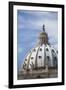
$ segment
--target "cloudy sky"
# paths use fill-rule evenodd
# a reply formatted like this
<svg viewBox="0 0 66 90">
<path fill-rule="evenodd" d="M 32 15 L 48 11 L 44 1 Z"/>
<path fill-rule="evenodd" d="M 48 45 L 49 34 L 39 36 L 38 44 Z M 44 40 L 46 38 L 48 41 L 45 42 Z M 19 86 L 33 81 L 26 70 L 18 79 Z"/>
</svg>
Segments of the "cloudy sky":
<svg viewBox="0 0 66 90">
<path fill-rule="evenodd" d="M 17 61 L 18 68 L 20 68 L 22 63 L 23 62 L 25 57 L 27 53 L 31 48 L 35 47 L 37 40 L 38 42 L 38 37 L 40 33 L 42 30 L 43 23 L 45 26 L 45 31 L 48 33 L 49 39 L 50 44 L 56 48 L 57 50 L 58 42 L 58 13 L 56 12 L 52 12 L 48 11 L 50 12 L 44 11 L 36 11 L 32 10 L 34 11 L 24 10 L 18 10 L 17 13 L 17 59 L 18 63 Z"/>
</svg>

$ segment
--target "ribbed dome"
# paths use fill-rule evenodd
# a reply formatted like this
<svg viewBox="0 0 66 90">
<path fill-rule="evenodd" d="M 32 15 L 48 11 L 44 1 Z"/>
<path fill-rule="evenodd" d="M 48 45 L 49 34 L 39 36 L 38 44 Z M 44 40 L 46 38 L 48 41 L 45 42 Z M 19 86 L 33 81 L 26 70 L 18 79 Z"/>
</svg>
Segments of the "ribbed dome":
<svg viewBox="0 0 66 90">
<path fill-rule="evenodd" d="M 25 70 L 30 69 L 28 70 L 33 69 L 31 70 L 35 69 L 44 68 L 49 67 L 47 68 L 55 67 L 53 68 L 57 67 L 57 58 L 58 54 L 57 56 L 58 53 L 52 46 L 47 43 L 49 43 L 48 40 L 48 36 L 46 32 L 45 31 L 45 27 L 43 24 L 43 31 L 40 33 L 39 38 L 39 44 L 29 52 L 25 58 L 22 68 L 24 69 L 22 70 Z"/>
<path fill-rule="evenodd" d="M 48 68 L 53 67 L 57 67 L 57 51 L 49 45 L 43 45 L 45 44 L 41 45 L 40 45 L 31 50 L 27 56 L 26 57 L 23 65 L 23 69 L 30 69 L 41 68 L 45 68 L 47 64 Z"/>
</svg>

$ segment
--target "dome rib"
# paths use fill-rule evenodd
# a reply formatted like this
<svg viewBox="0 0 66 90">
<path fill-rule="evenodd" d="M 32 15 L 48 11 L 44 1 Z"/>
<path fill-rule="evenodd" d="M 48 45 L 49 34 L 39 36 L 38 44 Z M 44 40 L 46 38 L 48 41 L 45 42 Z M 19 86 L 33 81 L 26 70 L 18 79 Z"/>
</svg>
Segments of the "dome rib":
<svg viewBox="0 0 66 90">
<path fill-rule="evenodd" d="M 39 46 L 36 54 L 35 63 L 35 68 L 37 68 L 37 60 L 38 52 L 40 48 L 40 46 Z"/>
<path fill-rule="evenodd" d="M 46 47 L 44 45 L 44 68 L 46 64 Z"/>
<path fill-rule="evenodd" d="M 33 51 L 33 49 L 30 53 L 27 63 L 27 69 L 29 69 L 29 65 L 30 59 Z"/>
<path fill-rule="evenodd" d="M 32 53 L 32 55 L 31 53 L 29 60 L 30 58 L 29 63 L 29 68 L 32 68 L 32 64 L 33 64 L 33 68 L 35 68 L 35 65 L 36 61 L 35 63 L 36 59 L 36 54 L 39 47 L 35 47 L 34 49 L 33 47 Z M 34 50 L 35 50 L 35 51 L 34 52 Z M 31 60 L 31 58 L 32 58 L 32 59 Z"/>
<path fill-rule="evenodd" d="M 52 53 L 50 48 L 48 44 L 47 46 L 48 50 L 48 54 L 46 50 L 46 57 L 49 56 L 50 58 L 50 66 L 54 67 L 53 66 L 53 62 L 52 57 Z"/>
</svg>

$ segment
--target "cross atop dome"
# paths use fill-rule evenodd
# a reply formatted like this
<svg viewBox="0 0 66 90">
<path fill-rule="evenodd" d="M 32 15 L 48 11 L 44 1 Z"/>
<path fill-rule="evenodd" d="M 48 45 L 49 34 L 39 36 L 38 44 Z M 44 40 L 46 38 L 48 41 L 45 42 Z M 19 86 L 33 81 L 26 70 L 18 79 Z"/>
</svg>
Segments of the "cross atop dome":
<svg viewBox="0 0 66 90">
<path fill-rule="evenodd" d="M 45 25 L 43 23 L 43 30 L 45 33 Z"/>
<path fill-rule="evenodd" d="M 42 28 L 43 32 L 42 30 L 39 36 L 39 42 L 41 45 L 44 44 L 48 44 L 48 35 L 45 31 L 45 26 L 44 23 Z"/>
</svg>

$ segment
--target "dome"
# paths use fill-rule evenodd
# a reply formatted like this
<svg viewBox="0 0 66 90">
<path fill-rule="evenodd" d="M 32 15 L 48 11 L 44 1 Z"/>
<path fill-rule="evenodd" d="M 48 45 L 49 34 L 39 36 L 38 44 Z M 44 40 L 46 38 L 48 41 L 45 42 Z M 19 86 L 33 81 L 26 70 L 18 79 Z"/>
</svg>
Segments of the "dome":
<svg viewBox="0 0 66 90">
<path fill-rule="evenodd" d="M 24 69 L 35 69 L 42 68 L 46 68 L 47 65 L 49 67 L 47 68 L 56 67 L 57 67 L 57 52 L 54 48 L 47 44 L 48 45 L 43 45 L 45 44 L 37 46 L 30 51 L 26 57 L 24 61 L 23 68 Z"/>
<path fill-rule="evenodd" d="M 40 33 L 39 38 L 39 44 L 34 48 L 29 51 L 29 52 L 26 56 L 24 62 L 22 66 L 23 70 L 29 70 L 33 69 L 31 70 L 35 69 L 46 68 L 46 67 L 51 68 L 56 68 L 57 66 L 57 62 L 58 56 L 57 58 L 58 54 L 57 56 L 58 53 L 56 49 L 50 45 L 49 44 L 48 40 L 48 36 L 46 32 L 45 33 L 45 28 L 43 24 L 43 31 Z"/>
</svg>

